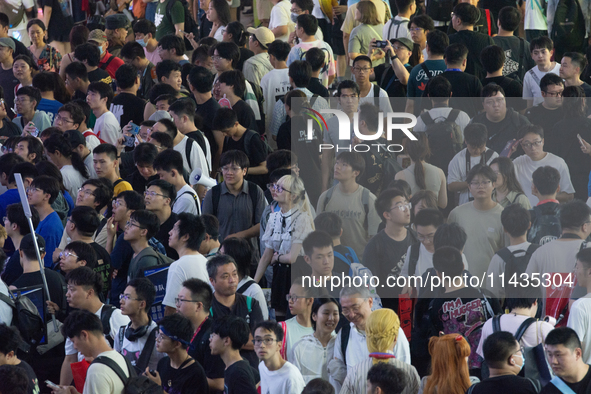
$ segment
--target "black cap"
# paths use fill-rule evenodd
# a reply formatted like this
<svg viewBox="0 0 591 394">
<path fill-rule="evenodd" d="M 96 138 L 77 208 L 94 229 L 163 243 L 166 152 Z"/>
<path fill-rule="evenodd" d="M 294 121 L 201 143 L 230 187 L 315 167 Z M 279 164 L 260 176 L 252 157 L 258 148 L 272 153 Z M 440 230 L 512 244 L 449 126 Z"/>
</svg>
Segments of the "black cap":
<svg viewBox="0 0 591 394">
<path fill-rule="evenodd" d="M 85 138 L 82 133 L 81 133 L 77 130 L 67 130 L 64 134 L 68 139 L 73 149 L 77 148 L 80 144 L 86 146 L 86 142 Z"/>
</svg>

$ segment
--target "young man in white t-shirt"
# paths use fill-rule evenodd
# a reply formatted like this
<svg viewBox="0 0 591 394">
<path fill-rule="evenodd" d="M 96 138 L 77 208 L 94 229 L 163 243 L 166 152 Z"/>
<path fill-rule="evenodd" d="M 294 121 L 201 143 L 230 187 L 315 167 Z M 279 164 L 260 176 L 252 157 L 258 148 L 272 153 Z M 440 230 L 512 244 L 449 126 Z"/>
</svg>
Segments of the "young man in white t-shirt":
<svg viewBox="0 0 591 394">
<path fill-rule="evenodd" d="M 438 209 L 421 209 L 415 216 L 414 222 L 419 244 L 412 245 L 408 248 L 400 276 L 410 276 L 421 275 L 433 266 L 432 260 L 435 249 L 434 244 L 434 237 L 437 230 L 445 221 L 442 213 Z M 413 252 L 418 249 L 416 256 Z M 411 258 L 416 260 L 411 263 Z"/>
<path fill-rule="evenodd" d="M 291 48 L 289 44 L 280 40 L 276 40 L 268 45 L 268 50 L 269 60 L 274 69 L 264 75 L 261 79 L 260 83 L 265 100 L 265 104 L 264 112 L 266 116 L 265 124 L 267 133 L 270 129 L 271 118 L 276 101 L 281 97 L 288 93 L 291 89 L 288 72 L 289 70 L 286 62 Z"/>
<path fill-rule="evenodd" d="M 289 35 L 294 29 L 294 24 L 291 20 L 290 16 L 291 4 L 288 0 L 270 0 L 273 5 L 271 11 L 270 18 L 268 27 L 274 35 L 276 40 L 279 40 L 287 42 Z"/>
<path fill-rule="evenodd" d="M 284 322 L 285 326 L 285 336 L 284 340 L 286 341 L 285 352 L 286 360 L 293 360 L 292 348 L 304 335 L 309 335 L 314 333 L 311 320 L 312 305 L 314 301 L 314 297 L 309 297 L 308 290 L 301 286 L 302 282 L 295 280 L 290 289 L 288 296 L 288 304 L 290 312 L 294 316 Z"/>
<path fill-rule="evenodd" d="M 556 168 L 560 174 L 560 193 L 557 194 L 556 199 L 563 203 L 573 199 L 575 190 L 572 184 L 568 167 L 563 159 L 551 153 L 544 152 L 544 132 L 541 126 L 535 125 L 528 125 L 523 127 L 519 130 L 518 137 L 521 141 L 521 145 L 525 152 L 525 155 L 520 156 L 513 161 L 515 169 L 516 176 L 526 195 L 530 201 L 531 206 L 536 206 L 540 200 L 532 193 L 532 174 L 538 168 L 544 166 L 550 166 Z"/>
<path fill-rule="evenodd" d="M 367 55 L 362 55 L 356 57 L 353 61 L 351 71 L 360 90 L 360 105 L 364 103 L 369 103 L 374 105 L 378 105 L 377 100 L 379 97 L 379 109 L 384 115 L 392 111 L 391 105 L 388 95 L 385 90 L 376 85 L 372 84 L 369 78 L 373 71 L 372 61 Z"/>
<path fill-rule="evenodd" d="M 415 0 L 396 0 L 395 2 L 398 9 L 398 14 L 385 23 L 382 32 L 382 38 L 389 41 L 389 40 L 401 37 L 405 37 L 409 39 L 412 39 L 408 23 L 410 21 L 410 17 L 416 13 L 417 5 Z"/>
<path fill-rule="evenodd" d="M 575 273 L 578 285 L 586 289 L 586 295 L 573 303 L 570 310 L 567 326 L 573 329 L 578 335 L 583 347 L 583 361 L 587 364 L 591 363 L 591 345 L 590 341 L 591 331 L 591 249 L 585 248 L 578 253 L 576 257 Z"/>
<path fill-rule="evenodd" d="M 186 182 L 183 176 L 183 160 L 181 154 L 175 150 L 171 149 L 167 149 L 159 154 L 154 161 L 153 166 L 160 178 L 172 184 L 177 191 L 176 198 L 172 206 L 172 212 L 179 214 L 183 212 L 191 213 L 195 215 L 199 215 L 201 211 L 197 194 Z"/>
<path fill-rule="evenodd" d="M 256 354 L 261 362 L 259 365 L 259 370 L 261 381 L 261 393 L 267 393 L 300 394 L 304 388 L 305 384 L 301 372 L 292 364 L 281 357 L 280 350 L 282 346 L 283 339 L 283 331 L 280 325 L 276 321 L 263 321 L 256 326 L 254 334 L 254 342 Z"/>
<path fill-rule="evenodd" d="M 86 100 L 93 112 L 96 118 L 94 132 L 100 140 L 116 146 L 118 140 L 121 136 L 121 127 L 114 114 L 108 110 L 114 96 L 111 86 L 103 82 L 93 82 L 88 87 L 87 96 Z"/>
<path fill-rule="evenodd" d="M 540 87 L 541 78 L 548 73 L 560 74 L 560 64 L 551 60 L 554 53 L 554 49 L 552 40 L 544 35 L 531 41 L 530 45 L 531 55 L 537 65 L 525 73 L 523 84 L 523 99 L 527 100 L 527 106 L 528 108 L 543 102 L 543 99 Z"/>
</svg>

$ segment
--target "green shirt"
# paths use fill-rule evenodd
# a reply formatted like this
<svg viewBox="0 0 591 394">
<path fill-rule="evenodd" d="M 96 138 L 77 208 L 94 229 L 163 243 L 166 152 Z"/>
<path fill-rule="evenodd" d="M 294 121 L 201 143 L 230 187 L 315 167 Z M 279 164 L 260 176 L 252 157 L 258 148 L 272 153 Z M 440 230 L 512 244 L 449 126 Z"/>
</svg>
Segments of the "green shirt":
<svg viewBox="0 0 591 394">
<path fill-rule="evenodd" d="M 167 15 L 167 6 L 170 0 L 166 0 L 163 2 L 158 2 L 155 16 L 156 34 L 156 40 L 160 40 L 164 36 L 170 34 L 175 34 L 175 24 L 184 23 L 185 19 L 184 12 L 184 7 L 180 1 L 176 1 L 171 10 L 170 15 L 170 19 Z"/>
</svg>

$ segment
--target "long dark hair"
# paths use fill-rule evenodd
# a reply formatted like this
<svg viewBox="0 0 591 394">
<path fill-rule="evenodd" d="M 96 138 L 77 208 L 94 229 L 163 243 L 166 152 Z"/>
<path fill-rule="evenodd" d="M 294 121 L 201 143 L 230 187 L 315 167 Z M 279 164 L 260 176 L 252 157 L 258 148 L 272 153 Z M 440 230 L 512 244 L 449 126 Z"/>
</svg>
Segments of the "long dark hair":
<svg viewBox="0 0 591 394">
<path fill-rule="evenodd" d="M 505 185 L 506 185 L 508 191 L 511 192 L 524 193 L 523 189 L 517 179 L 514 165 L 511 159 L 504 157 L 497 157 L 490 164 L 498 164 L 500 174 L 503 176 Z"/>
<path fill-rule="evenodd" d="M 313 329 L 316 330 L 316 323 L 312 317 L 312 315 L 317 314 L 321 306 L 328 303 L 335 303 L 338 308 L 340 314 L 341 310 L 341 307 L 339 303 L 336 299 L 332 298 L 315 298 L 313 303 L 312 306 L 311 313 L 310 317 Z"/>
<path fill-rule="evenodd" d="M 226 33 L 232 35 L 232 41 L 240 47 L 242 47 L 245 45 L 247 36 L 246 35 L 244 26 L 239 21 L 235 21 L 230 23 L 226 26 Z"/>
<path fill-rule="evenodd" d="M 254 261 L 254 251 L 252 245 L 246 239 L 233 237 L 224 240 L 221 244 L 219 249 L 224 249 L 224 255 L 231 256 L 235 260 L 239 277 L 242 278 L 250 274 L 250 267 L 253 266 Z"/>
<path fill-rule="evenodd" d="M 422 135 L 426 133 L 421 133 L 421 134 L 416 141 L 408 140 L 405 146 L 405 150 L 415 164 L 414 173 L 415 177 L 415 181 L 421 190 L 426 190 L 425 172 L 424 167 L 422 161 L 426 159 L 430 155 L 430 151 L 428 143 L 426 136 Z"/>
<path fill-rule="evenodd" d="M 420 44 L 413 43 L 413 49 L 411 55 L 409 59 L 409 64 L 413 67 L 419 64 L 420 64 L 420 57 L 421 53 Z"/>
<path fill-rule="evenodd" d="M 231 13 L 230 8 L 226 0 L 210 0 L 217 14 L 220 26 L 226 26 L 230 23 L 231 19 Z"/>
<path fill-rule="evenodd" d="M 43 160 L 35 164 L 35 166 L 38 171 L 40 176 L 42 175 L 46 175 L 56 179 L 58 181 L 59 187 L 62 192 L 67 191 L 63 183 L 63 177 L 60 170 L 56 165 L 52 163 L 47 160 Z"/>
<path fill-rule="evenodd" d="M 63 103 L 68 103 L 71 99 L 71 95 L 66 86 L 64 80 L 60 77 L 58 73 L 54 72 L 50 72 L 55 82 L 56 88 L 54 92 L 54 97 L 58 102 Z"/>
<path fill-rule="evenodd" d="M 56 133 L 52 135 L 44 141 L 44 146 L 48 153 L 54 153 L 57 151 L 61 153 L 61 155 L 71 160 L 73 166 L 84 178 L 88 179 L 89 177 L 88 171 L 83 160 L 78 153 L 73 151 L 70 143 L 67 137 L 63 134 Z"/>
</svg>

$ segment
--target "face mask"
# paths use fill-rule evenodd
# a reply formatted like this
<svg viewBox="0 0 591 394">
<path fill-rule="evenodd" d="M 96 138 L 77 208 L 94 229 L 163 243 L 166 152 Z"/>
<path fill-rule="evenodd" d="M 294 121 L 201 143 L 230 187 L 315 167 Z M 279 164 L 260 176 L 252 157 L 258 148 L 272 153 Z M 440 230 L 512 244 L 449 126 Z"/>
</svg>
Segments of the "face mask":
<svg viewBox="0 0 591 394">
<path fill-rule="evenodd" d="M 520 357 L 522 359 L 522 363 L 520 367 L 520 371 L 522 370 L 525 364 L 525 360 L 524 356 L 516 355 L 512 355 L 515 357 Z"/>
<path fill-rule="evenodd" d="M 142 47 L 146 47 L 147 45 L 147 41 L 146 43 L 145 39 L 140 39 L 142 40 L 136 40 L 136 42 L 140 44 Z"/>
<path fill-rule="evenodd" d="M 292 13 L 291 14 L 291 20 L 294 24 L 295 23 L 297 22 L 297 18 L 299 15 L 300 14 Z"/>
<path fill-rule="evenodd" d="M 99 48 L 100 54 L 102 56 L 104 52 L 104 50 L 102 46 L 97 47 Z"/>
</svg>

